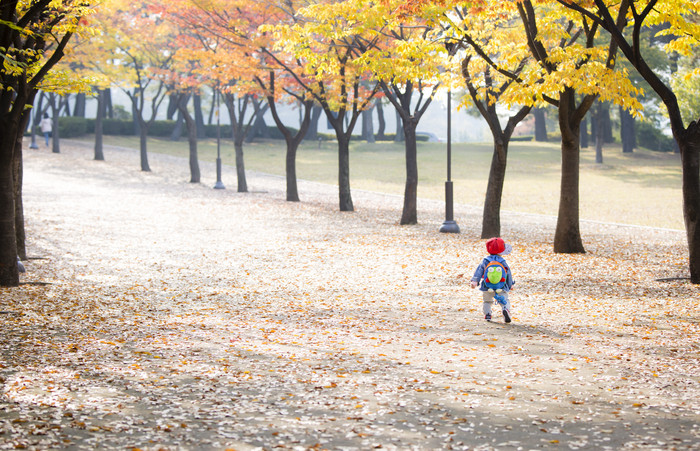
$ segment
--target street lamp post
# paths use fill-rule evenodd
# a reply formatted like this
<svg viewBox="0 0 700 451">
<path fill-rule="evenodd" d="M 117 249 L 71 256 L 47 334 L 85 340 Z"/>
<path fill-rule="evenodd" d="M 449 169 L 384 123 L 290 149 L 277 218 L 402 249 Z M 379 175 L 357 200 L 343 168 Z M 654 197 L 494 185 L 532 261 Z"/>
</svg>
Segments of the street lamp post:
<svg viewBox="0 0 700 451">
<path fill-rule="evenodd" d="M 451 90 L 448 90 L 447 105 L 447 180 L 445 183 L 445 220 L 439 230 L 439 232 L 446 233 L 460 233 L 459 227 L 453 217 L 453 184 L 451 180 Z"/>
<path fill-rule="evenodd" d="M 222 164 L 220 150 L 221 145 L 220 122 L 220 92 L 217 90 L 215 94 L 217 101 L 217 107 L 216 111 L 217 121 L 217 151 L 216 166 L 217 180 L 214 186 L 214 189 L 225 189 L 225 186 L 222 182 Z"/>
</svg>

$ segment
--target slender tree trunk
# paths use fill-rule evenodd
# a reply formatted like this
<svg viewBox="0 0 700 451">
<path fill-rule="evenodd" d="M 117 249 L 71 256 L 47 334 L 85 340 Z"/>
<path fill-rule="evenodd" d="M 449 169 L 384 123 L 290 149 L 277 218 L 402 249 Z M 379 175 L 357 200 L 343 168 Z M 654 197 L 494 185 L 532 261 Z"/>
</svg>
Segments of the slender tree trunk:
<svg viewBox="0 0 700 451">
<path fill-rule="evenodd" d="M 215 112 L 217 107 L 216 102 L 217 95 L 215 90 L 213 95 L 212 97 L 211 106 L 208 117 L 207 123 L 209 126 L 214 125 L 213 121 Z"/>
<path fill-rule="evenodd" d="M 304 139 L 310 141 L 316 141 L 318 138 L 318 127 L 320 118 L 323 112 L 323 108 L 317 105 L 315 105 L 312 110 L 310 122 L 309 127 Z"/>
<path fill-rule="evenodd" d="M 182 131 L 184 123 L 184 119 L 181 111 L 178 108 L 176 112 L 177 115 L 173 129 L 171 133 L 170 140 L 173 141 L 178 141 L 182 135 Z"/>
<path fill-rule="evenodd" d="M 272 94 L 267 97 L 267 103 L 274 121 L 278 129 L 284 136 L 287 146 L 285 162 L 286 186 L 286 200 L 292 202 L 298 202 L 299 198 L 296 171 L 296 156 L 299 145 L 307 134 L 311 121 L 311 114 L 314 107 L 313 101 L 307 100 L 300 103 L 300 120 L 299 129 L 295 135 L 287 128 L 279 116 L 276 106 L 274 97 L 275 85 L 275 79 L 274 72 L 271 72 L 269 78 L 269 89 Z"/>
<path fill-rule="evenodd" d="M 57 112 L 52 119 L 53 124 L 51 133 L 52 153 L 60 153 L 60 135 L 59 118 Z"/>
<path fill-rule="evenodd" d="M 583 119 L 581 123 L 580 130 L 580 144 L 581 148 L 588 148 L 589 143 L 588 122 L 588 115 L 586 115 Z"/>
<path fill-rule="evenodd" d="M 95 132 L 95 136 L 94 159 L 97 161 L 104 161 L 103 142 L 103 124 L 106 111 L 106 99 L 105 90 L 99 89 L 98 87 L 98 94 L 97 99 L 98 103 L 97 108 L 94 134 Z"/>
<path fill-rule="evenodd" d="M 628 111 L 622 107 L 619 107 L 621 123 L 620 131 L 623 153 L 632 153 L 636 146 L 635 127 L 635 118 Z"/>
<path fill-rule="evenodd" d="M 243 142 L 245 138 L 245 134 L 240 134 L 244 136 L 235 137 L 234 143 L 237 178 L 237 192 L 242 193 L 247 193 L 248 189 L 245 171 L 244 157 L 243 146 Z"/>
<path fill-rule="evenodd" d="M 403 129 L 403 122 L 399 113 L 397 111 L 396 114 L 396 133 L 395 137 L 394 142 L 399 142 L 404 141 L 405 137 Z"/>
<path fill-rule="evenodd" d="M 59 115 L 61 114 L 61 110 L 65 111 L 63 113 L 65 117 L 69 117 L 71 116 L 71 112 L 69 100 L 70 94 L 67 94 L 65 95 L 58 96 L 59 100 L 58 102 L 59 106 Z"/>
<path fill-rule="evenodd" d="M 142 133 L 141 128 L 142 130 L 142 121 L 141 114 L 136 104 L 132 99 L 132 114 L 133 120 L 134 136 L 140 136 Z M 136 88 L 134 91 L 134 99 L 138 95 L 138 91 Z"/>
<path fill-rule="evenodd" d="M 299 144 L 287 143 L 287 148 L 285 160 L 286 190 L 286 200 L 292 202 L 299 202 L 300 200 L 298 192 L 296 169 L 296 157 Z"/>
<path fill-rule="evenodd" d="M 243 145 L 247 135 L 250 131 L 250 121 L 246 127 L 245 118 L 245 114 L 251 100 L 249 96 L 245 96 L 241 99 L 230 93 L 224 95 L 224 102 L 229 113 L 235 153 L 235 157 L 237 176 L 237 192 L 243 193 L 248 192 L 244 161 Z"/>
<path fill-rule="evenodd" d="M 377 139 L 381 141 L 385 140 L 386 122 L 383 108 L 383 104 L 381 99 L 377 99 L 376 103 L 378 122 Z"/>
<path fill-rule="evenodd" d="M 45 95 L 43 91 L 41 91 L 37 104 L 33 109 L 34 112 L 32 124 L 30 128 L 31 138 L 31 143 L 29 147 L 31 149 L 37 149 L 39 148 L 36 142 L 36 133 L 40 123 L 44 111 L 43 104 L 43 100 Z"/>
<path fill-rule="evenodd" d="M 312 102 L 308 101 L 303 104 L 304 110 L 304 114 L 301 121 L 299 130 L 296 135 L 292 137 L 290 132 L 285 127 L 283 133 L 287 142 L 286 165 L 286 186 L 287 190 L 286 201 L 298 202 L 299 200 L 296 171 L 296 157 L 298 148 L 308 130 L 311 120 Z M 276 110 L 272 107 L 271 98 L 268 102 L 278 127 L 282 124 L 276 114 Z"/>
<path fill-rule="evenodd" d="M 417 191 L 418 179 L 417 156 L 417 146 L 416 131 L 417 125 L 413 120 L 403 121 L 403 127 L 405 143 L 405 154 L 406 176 L 404 195 L 404 201 L 401 219 L 400 220 L 400 225 L 410 225 L 417 224 Z"/>
<path fill-rule="evenodd" d="M 250 143 L 254 141 L 257 137 L 265 139 L 269 138 L 269 132 L 267 128 L 267 125 L 264 119 L 264 115 L 261 113 L 256 115 L 252 128 L 247 135 L 246 142 Z"/>
<path fill-rule="evenodd" d="M 56 101 L 57 95 L 52 93 L 49 95 L 51 112 L 52 116 L 52 125 L 51 138 L 52 153 L 60 153 L 60 141 L 59 122 L 60 102 L 58 105 Z"/>
<path fill-rule="evenodd" d="M 63 96 L 58 97 L 60 98 L 59 103 L 60 107 L 59 108 L 59 115 L 60 113 L 60 109 L 64 109 L 64 114 L 66 117 L 70 117 L 71 115 L 70 103 L 69 102 L 70 94 L 67 94 Z"/>
<path fill-rule="evenodd" d="M 106 114 L 106 118 L 113 119 L 114 117 L 114 110 L 111 91 L 111 88 L 106 88 L 105 91 Z"/>
<path fill-rule="evenodd" d="M 195 113 L 194 119 L 196 126 L 196 135 L 197 139 L 206 139 L 206 132 L 202 107 L 201 95 L 198 94 L 193 96 L 194 111 Z"/>
<path fill-rule="evenodd" d="M 173 120 L 177 112 L 178 114 L 178 108 L 179 94 L 170 94 L 168 97 L 168 104 L 166 110 L 166 120 Z"/>
<path fill-rule="evenodd" d="M 198 129 L 196 121 L 189 112 L 187 106 L 189 101 L 190 95 L 186 94 L 179 94 L 178 106 L 179 110 L 184 120 L 188 134 L 189 154 L 189 163 L 191 175 L 190 183 L 200 183 L 201 177 L 198 161 L 197 137 L 197 131 Z"/>
<path fill-rule="evenodd" d="M 615 141 L 613 136 L 611 116 L 610 115 L 610 102 L 601 102 L 602 115 L 602 119 L 603 123 L 602 125 L 604 134 L 603 133 L 604 143 L 614 143 Z"/>
<path fill-rule="evenodd" d="M 372 115 L 374 108 L 370 108 L 362 112 L 362 137 L 361 139 L 366 141 L 369 143 L 375 143 L 373 124 L 373 120 Z"/>
<path fill-rule="evenodd" d="M 140 131 L 140 158 L 141 170 L 145 172 L 149 172 L 151 171 L 148 160 L 147 144 L 147 140 L 148 128 L 145 123 L 140 123 L 139 129 Z"/>
<path fill-rule="evenodd" d="M 596 163 L 601 164 L 603 163 L 603 147 L 605 139 L 604 132 L 605 129 L 604 124 L 604 110 L 602 102 L 597 102 L 595 118 L 596 122 L 595 132 L 596 154 Z"/>
<path fill-rule="evenodd" d="M 190 183 L 200 183 L 201 177 L 200 168 L 198 162 L 198 150 L 197 129 L 196 125 L 193 120 L 192 129 L 188 129 L 189 155 L 189 163 L 191 175 Z"/>
<path fill-rule="evenodd" d="M 547 131 L 546 126 L 546 110 L 543 108 L 537 108 L 533 110 L 533 114 L 535 119 L 535 141 L 542 142 L 548 141 Z"/>
<path fill-rule="evenodd" d="M 494 152 L 492 158 L 485 200 L 483 214 L 481 238 L 484 239 L 500 236 L 501 232 L 500 211 L 507 164 L 508 142 L 505 138 L 494 136 Z"/>
<path fill-rule="evenodd" d="M 340 211 L 354 211 L 353 201 L 351 196 L 349 164 L 349 148 L 350 138 L 348 132 L 347 137 L 345 133 L 337 135 L 338 142 L 339 174 L 338 178 L 339 182 L 339 207 Z"/>
<path fill-rule="evenodd" d="M 562 135 L 562 142 L 561 146 L 562 162 L 560 197 L 556 230 L 554 240 L 554 253 L 585 253 L 580 233 L 579 202 L 579 170 L 580 160 L 579 135 L 580 119 L 577 123 L 574 117 L 576 100 L 574 90 L 567 88 L 560 94 L 559 117 L 559 122 Z"/>
</svg>

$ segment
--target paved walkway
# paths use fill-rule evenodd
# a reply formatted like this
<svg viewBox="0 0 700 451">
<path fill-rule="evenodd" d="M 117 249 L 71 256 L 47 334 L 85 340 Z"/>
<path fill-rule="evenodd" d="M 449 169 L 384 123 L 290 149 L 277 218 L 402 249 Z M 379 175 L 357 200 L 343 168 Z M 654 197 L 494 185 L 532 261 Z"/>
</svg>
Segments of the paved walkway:
<svg viewBox="0 0 700 451">
<path fill-rule="evenodd" d="M 401 198 L 354 190 L 355 213 L 338 213 L 336 187 L 300 182 L 301 203 L 284 202 L 284 179 L 249 173 L 250 194 L 214 189 L 214 166 L 203 164 L 203 184 L 190 184 L 186 160 L 150 154 L 152 173 L 140 173 L 136 151 L 106 148 L 106 162 L 94 162 L 91 148 L 65 142 L 60 154 L 25 149 L 25 210 L 30 260 L 20 289 L 0 289 L 0 449 L 387 449 L 700 449 L 700 289 L 685 282 L 659 282 L 655 279 L 686 275 L 687 264 L 683 232 L 583 222 L 582 229 L 588 255 L 552 255 L 553 218 L 508 213 L 504 218 L 504 236 L 516 249 L 509 259 L 518 283 L 513 294 L 514 322 L 506 326 L 498 314 L 494 323 L 483 322 L 479 294 L 462 283 L 484 255 L 479 209 L 457 204 L 454 215 L 464 233 L 455 236 L 436 233 L 443 217 L 441 202 L 420 201 L 418 226 L 399 227 Z M 223 182 L 235 188 L 235 171 L 225 168 Z"/>
</svg>

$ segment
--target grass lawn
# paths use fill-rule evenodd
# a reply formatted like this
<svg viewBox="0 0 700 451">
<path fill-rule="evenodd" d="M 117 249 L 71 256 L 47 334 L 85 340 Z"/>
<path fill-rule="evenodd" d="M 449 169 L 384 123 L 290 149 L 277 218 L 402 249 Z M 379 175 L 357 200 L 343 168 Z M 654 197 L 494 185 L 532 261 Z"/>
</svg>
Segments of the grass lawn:
<svg viewBox="0 0 700 451">
<path fill-rule="evenodd" d="M 608 145 L 604 152 L 604 164 L 596 164 L 593 147 L 581 151 L 580 215 L 582 219 L 678 229 L 683 230 L 680 160 L 678 155 L 639 150 L 627 155 L 621 153 L 620 145 Z M 557 214 L 560 179 L 560 149 L 558 143 L 511 143 L 502 207 L 506 210 L 553 215 Z M 402 144 L 356 142 L 351 145 L 350 188 L 402 195 L 405 181 L 404 149 Z M 453 145 L 452 173 L 456 204 L 483 205 L 493 145 L 486 143 L 457 143 Z M 334 142 L 302 144 L 297 156 L 297 177 L 337 185 L 337 148 Z M 443 200 L 446 172 L 446 145 L 442 143 L 423 143 L 419 144 L 419 197 Z M 284 176 L 284 141 L 265 141 L 244 145 L 246 169 Z M 189 153 L 186 140 L 175 142 L 165 139 L 149 138 L 149 151 L 186 157 Z M 214 162 L 216 155 L 216 140 L 208 140 L 199 142 L 199 159 Z M 105 144 L 138 149 L 138 137 L 105 136 Z M 223 164 L 234 165 L 234 151 L 231 141 L 224 141 L 221 148 Z M 232 181 L 223 181 L 228 186 L 235 186 Z"/>
</svg>

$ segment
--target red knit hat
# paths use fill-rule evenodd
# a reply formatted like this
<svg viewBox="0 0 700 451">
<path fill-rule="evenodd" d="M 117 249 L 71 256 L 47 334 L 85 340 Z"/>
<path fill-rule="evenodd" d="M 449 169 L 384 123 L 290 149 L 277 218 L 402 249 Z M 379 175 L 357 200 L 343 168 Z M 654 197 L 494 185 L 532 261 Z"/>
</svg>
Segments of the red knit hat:
<svg viewBox="0 0 700 451">
<path fill-rule="evenodd" d="M 501 254 L 505 255 L 509 254 L 512 249 L 510 245 L 505 244 L 504 239 L 496 237 L 490 239 L 486 242 L 486 246 L 487 252 L 491 255 Z"/>
</svg>

